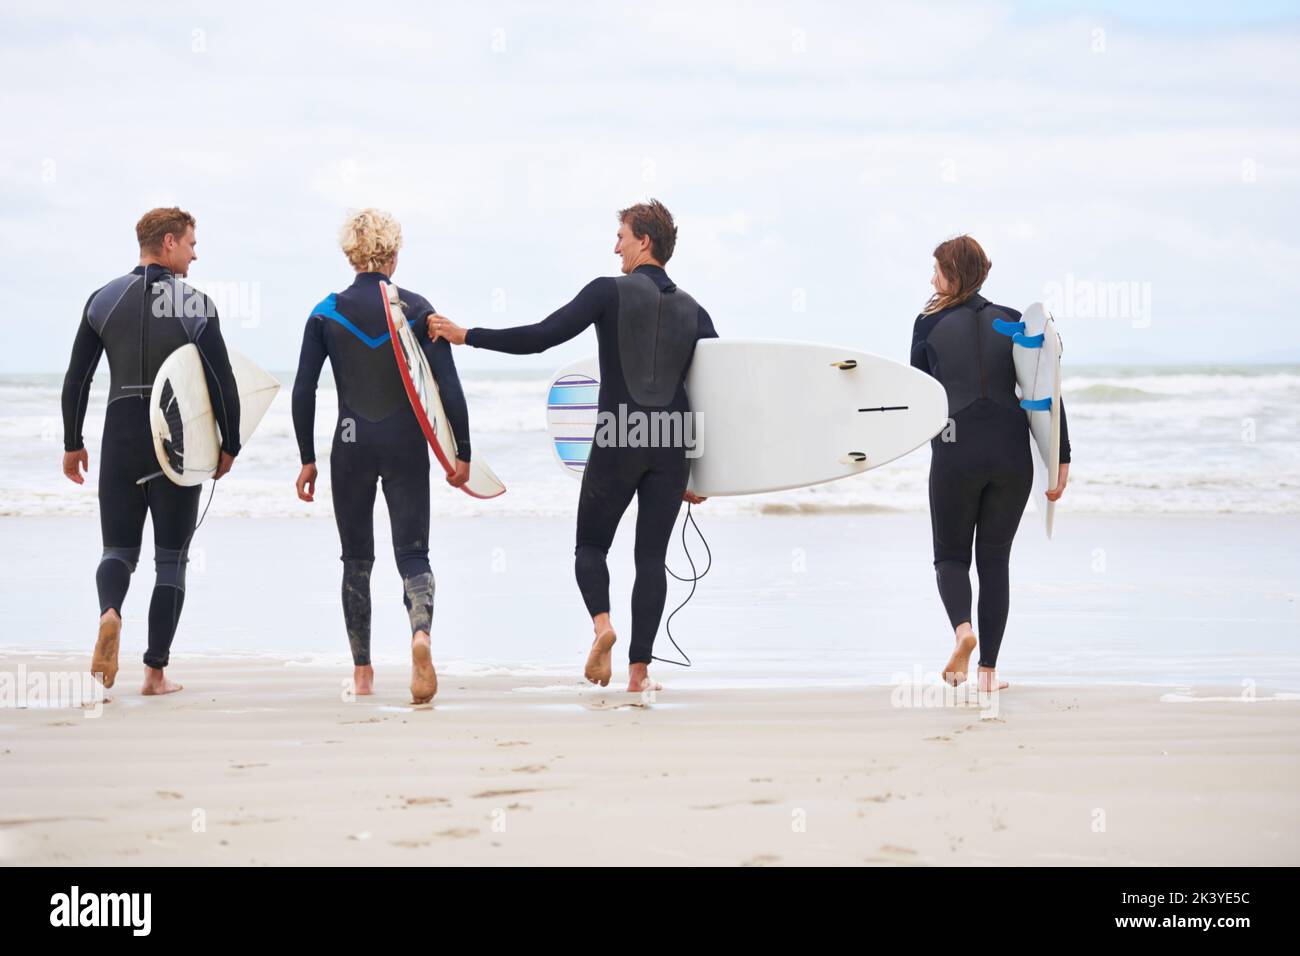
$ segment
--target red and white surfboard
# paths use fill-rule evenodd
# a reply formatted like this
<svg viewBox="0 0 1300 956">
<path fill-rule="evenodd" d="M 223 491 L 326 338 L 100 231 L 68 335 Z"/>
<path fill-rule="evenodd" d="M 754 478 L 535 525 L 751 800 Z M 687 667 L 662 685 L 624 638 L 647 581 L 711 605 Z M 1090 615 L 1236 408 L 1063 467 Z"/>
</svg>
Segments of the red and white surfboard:
<svg viewBox="0 0 1300 956">
<path fill-rule="evenodd" d="M 400 375 L 419 424 L 436 457 L 448 476 L 455 473 L 456 443 L 441 402 L 437 384 L 426 358 L 403 312 L 397 287 L 389 283 L 380 282 L 380 287 L 383 298 L 387 322 Z M 460 489 L 473 497 L 485 499 L 497 497 L 507 490 L 477 452 L 471 458 L 469 479 Z"/>
</svg>

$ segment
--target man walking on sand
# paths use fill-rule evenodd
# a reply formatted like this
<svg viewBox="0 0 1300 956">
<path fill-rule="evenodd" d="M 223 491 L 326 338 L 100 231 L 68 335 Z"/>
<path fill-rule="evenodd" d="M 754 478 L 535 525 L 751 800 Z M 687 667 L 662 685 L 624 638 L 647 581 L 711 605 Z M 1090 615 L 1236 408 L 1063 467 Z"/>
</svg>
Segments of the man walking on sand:
<svg viewBox="0 0 1300 956">
<path fill-rule="evenodd" d="M 149 210 L 136 225 L 140 264 L 92 293 L 84 308 L 62 389 L 64 435 L 63 474 L 78 486 L 90 464 L 82 433 L 92 379 L 102 355 L 107 352 L 111 379 L 102 440 L 98 486 L 103 552 L 95 575 L 101 614 L 91 669 L 109 689 L 115 682 L 122 625 L 122 606 L 140 555 L 145 515 L 152 517 L 156 574 L 148 617 L 148 639 L 142 695 L 160 695 L 183 689 L 164 675 L 184 600 L 187 551 L 196 526 L 201 486 L 180 487 L 159 472 L 150 425 L 150 394 L 160 366 L 175 350 L 193 342 L 201 354 L 211 404 L 222 439 L 220 462 L 213 476 L 217 480 L 229 471 L 239 450 L 239 398 L 214 304 L 206 296 L 180 282 L 196 258 L 195 217 L 176 207 Z"/>
</svg>

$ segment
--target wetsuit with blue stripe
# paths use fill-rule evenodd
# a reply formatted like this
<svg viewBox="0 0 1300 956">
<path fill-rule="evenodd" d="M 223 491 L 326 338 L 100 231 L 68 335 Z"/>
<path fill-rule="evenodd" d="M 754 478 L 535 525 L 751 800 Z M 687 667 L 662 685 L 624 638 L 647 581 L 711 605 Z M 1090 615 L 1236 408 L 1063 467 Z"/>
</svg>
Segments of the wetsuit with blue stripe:
<svg viewBox="0 0 1300 956">
<path fill-rule="evenodd" d="M 601 376 L 597 415 L 644 414 L 690 412 L 684 383 L 697 340 L 718 336 L 708 313 L 671 281 L 662 267 L 643 264 L 627 276 L 598 278 L 587 285 L 572 301 L 539 323 L 505 329 L 469 328 L 465 341 L 470 346 L 514 354 L 535 354 L 571 339 L 592 325 L 596 328 Z M 622 516 L 635 494 L 638 502 L 634 555 L 636 572 L 632 598 L 632 634 L 629 651 L 630 663 L 649 663 L 667 594 L 664 560 L 689 477 L 689 460 L 682 445 L 654 447 L 605 444 L 594 441 L 584 472 L 578 508 L 574 572 L 590 616 L 610 611 L 607 554 Z"/>
<path fill-rule="evenodd" d="M 1032 487 L 1033 469 L 1027 419 L 1017 397 L 1011 338 L 994 330 L 994 319 L 1017 323 L 1021 313 L 976 295 L 961 303 L 915 320 L 910 364 L 940 380 L 947 392 L 950 423 L 933 441 L 929 487 L 935 569 L 939 593 L 954 629 L 971 620 L 972 593 L 969 574 L 973 547 L 979 581 L 978 628 L 980 666 L 995 668 L 1009 611 L 1009 561 L 1013 540 Z M 1060 462 L 1070 462 L 1070 447 L 1064 405 L 1060 413 Z"/>
<path fill-rule="evenodd" d="M 148 615 L 148 644 L 143 663 L 154 668 L 166 667 L 184 599 L 188 545 L 195 530 L 201 486 L 178 487 L 160 473 L 150 426 L 150 393 L 161 364 L 174 350 L 193 342 L 201 356 L 211 404 L 225 452 L 239 454 L 239 398 L 214 304 L 207 296 L 184 283 L 161 265 L 139 266 L 95 291 L 85 306 L 62 389 L 65 452 L 76 452 L 85 447 L 82 432 L 92 379 L 102 355 L 107 354 L 111 379 L 100 454 L 98 486 L 103 552 L 96 574 L 101 615 L 113 608 L 119 615 L 140 554 L 145 517 L 150 516 L 154 534 L 156 578 Z"/>
<path fill-rule="evenodd" d="M 315 463 L 314 428 L 317 383 L 325 360 L 330 360 L 338 397 L 338 416 L 330 453 L 331 494 L 342 547 L 342 605 L 352 656 L 357 667 L 370 664 L 371 593 L 370 578 L 374 560 L 373 512 L 377 487 L 381 480 L 390 520 L 393 545 L 412 633 L 430 630 L 435 584 L 429 562 L 429 447 L 401 381 L 379 283 L 392 281 L 382 272 L 362 272 L 348 289 L 328 296 L 313 309 L 306 325 L 292 400 L 293 421 L 302 464 Z M 435 310 L 423 296 L 399 287 L 403 310 L 432 369 L 461 460 L 471 460 L 467 406 L 447 341 L 430 341 L 425 318 Z"/>
</svg>

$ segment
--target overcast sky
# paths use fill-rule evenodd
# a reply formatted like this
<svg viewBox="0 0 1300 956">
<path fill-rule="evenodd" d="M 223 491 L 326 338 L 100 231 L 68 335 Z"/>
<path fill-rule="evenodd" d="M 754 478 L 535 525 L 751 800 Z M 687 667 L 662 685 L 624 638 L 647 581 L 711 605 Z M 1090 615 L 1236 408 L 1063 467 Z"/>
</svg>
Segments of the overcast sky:
<svg viewBox="0 0 1300 956">
<path fill-rule="evenodd" d="M 537 322 L 597 275 L 615 274 L 615 210 L 654 195 L 677 215 L 680 242 L 668 272 L 709 310 L 721 335 L 831 342 L 904 358 L 913 320 L 927 297 L 933 245 L 960 231 L 979 238 L 994 263 L 984 294 L 1017 309 L 1044 297 L 1056 308 L 1067 362 L 1300 361 L 1300 19 L 1289 4 L 1087 3 L 656 3 L 304 3 L 296 15 L 267 4 L 8 4 L 0 18 L 1 210 L 0 372 L 61 371 L 87 295 L 137 262 L 133 225 L 147 207 L 178 204 L 197 215 L 200 258 L 190 278 L 216 292 L 228 341 L 273 370 L 293 368 L 310 306 L 352 281 L 335 236 L 347 209 L 375 204 L 400 217 L 405 241 L 396 278 L 466 326 Z M 553 367 L 595 349 L 593 334 L 537 359 L 457 351 L 462 368 Z"/>
</svg>

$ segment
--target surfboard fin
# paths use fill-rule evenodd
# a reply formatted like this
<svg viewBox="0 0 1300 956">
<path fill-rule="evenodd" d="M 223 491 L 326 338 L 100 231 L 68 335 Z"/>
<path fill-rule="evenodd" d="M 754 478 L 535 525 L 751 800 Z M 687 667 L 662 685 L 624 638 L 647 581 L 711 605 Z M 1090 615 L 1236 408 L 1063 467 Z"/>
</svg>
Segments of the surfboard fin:
<svg viewBox="0 0 1300 956">
<path fill-rule="evenodd" d="M 999 318 L 995 318 L 991 324 L 995 332 L 1011 337 L 1025 332 L 1026 327 L 1024 322 L 1008 322 Z"/>
<path fill-rule="evenodd" d="M 1052 403 L 1052 398 L 1049 396 L 1038 400 L 1024 399 L 1020 400 L 1020 406 L 1027 411 L 1043 411 L 1050 410 Z"/>
<path fill-rule="evenodd" d="M 840 458 L 841 464 L 853 464 L 864 463 L 868 460 L 865 453 L 853 451 L 848 453 Z"/>
<path fill-rule="evenodd" d="M 1042 347 L 1044 340 L 1044 334 L 1041 333 L 1034 336 L 1028 336 L 1021 332 L 1012 336 L 1014 344 L 1033 349 Z"/>
<path fill-rule="evenodd" d="M 852 359 L 847 360 L 843 360 L 831 363 L 833 368 L 834 367 L 841 370 L 854 370 L 857 366 L 857 361 Z"/>
</svg>

